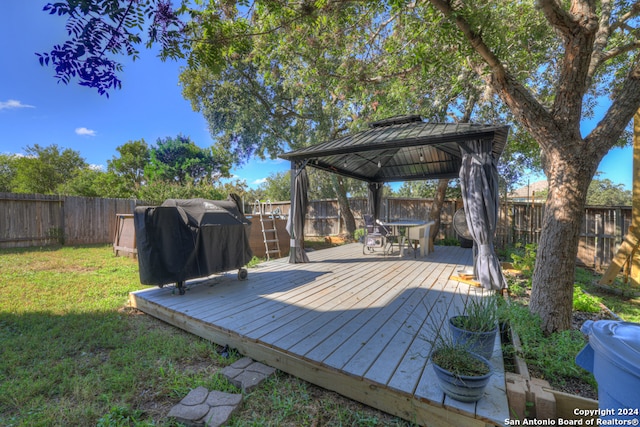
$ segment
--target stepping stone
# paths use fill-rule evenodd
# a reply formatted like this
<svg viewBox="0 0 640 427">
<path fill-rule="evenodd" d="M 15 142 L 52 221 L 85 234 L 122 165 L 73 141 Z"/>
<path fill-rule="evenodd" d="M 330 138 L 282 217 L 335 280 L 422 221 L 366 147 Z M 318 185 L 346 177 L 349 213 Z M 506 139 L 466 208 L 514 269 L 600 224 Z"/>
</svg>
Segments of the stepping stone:
<svg viewBox="0 0 640 427">
<path fill-rule="evenodd" d="M 226 367 L 221 370 L 221 374 L 227 378 L 233 385 L 241 389 L 245 392 L 249 392 L 259 385 L 276 371 L 276 369 L 255 361 L 247 357 L 245 357 Z"/>
<path fill-rule="evenodd" d="M 188 426 L 199 427 L 203 426 L 210 427 L 219 427 L 226 423 L 233 414 L 239 407 L 242 401 L 242 395 L 226 393 L 214 390 L 210 392 L 205 387 L 199 387 L 194 389 L 169 411 L 168 417 L 173 418 L 182 423 Z"/>
</svg>

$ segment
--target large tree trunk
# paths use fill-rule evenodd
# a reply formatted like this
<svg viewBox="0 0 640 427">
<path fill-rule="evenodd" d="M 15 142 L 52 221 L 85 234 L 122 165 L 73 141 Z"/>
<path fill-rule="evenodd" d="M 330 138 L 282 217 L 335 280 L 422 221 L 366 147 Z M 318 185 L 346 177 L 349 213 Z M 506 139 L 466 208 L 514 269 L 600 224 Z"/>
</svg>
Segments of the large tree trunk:
<svg viewBox="0 0 640 427">
<path fill-rule="evenodd" d="M 555 154 L 547 155 L 545 168 L 549 185 L 549 191 L 546 203 L 533 278 L 530 310 L 542 318 L 542 330 L 548 333 L 568 329 L 571 325 L 574 272 L 588 186 L 597 167 L 600 159 L 592 156 L 581 156 L 576 148 L 573 153 Z"/>
<path fill-rule="evenodd" d="M 343 179 L 331 173 L 331 179 L 332 185 L 337 196 L 338 203 L 342 219 L 349 237 L 353 237 L 356 228 L 355 221 L 352 211 L 351 211 L 345 187 L 343 183 Z"/>
</svg>

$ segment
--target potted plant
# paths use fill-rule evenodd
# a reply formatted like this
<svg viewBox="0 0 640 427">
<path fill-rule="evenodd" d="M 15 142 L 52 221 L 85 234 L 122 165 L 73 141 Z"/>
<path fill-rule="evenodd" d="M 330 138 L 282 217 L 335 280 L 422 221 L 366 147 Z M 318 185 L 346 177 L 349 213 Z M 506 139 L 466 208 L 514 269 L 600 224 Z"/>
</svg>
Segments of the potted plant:
<svg viewBox="0 0 640 427">
<path fill-rule="evenodd" d="M 451 317 L 449 320 L 449 326 L 454 343 L 461 344 L 468 347 L 470 351 L 478 354 L 486 359 L 490 359 L 493 352 L 496 335 L 498 331 L 499 309 L 499 297 L 497 294 L 487 297 L 471 298 L 467 300 L 463 314 Z"/>
<path fill-rule="evenodd" d="M 445 394 L 451 398 L 465 402 L 475 402 L 481 398 L 492 374 L 492 367 L 487 359 L 470 351 L 466 344 L 456 343 L 449 337 L 444 338 L 439 334 L 431 355 L 434 371 Z"/>
</svg>

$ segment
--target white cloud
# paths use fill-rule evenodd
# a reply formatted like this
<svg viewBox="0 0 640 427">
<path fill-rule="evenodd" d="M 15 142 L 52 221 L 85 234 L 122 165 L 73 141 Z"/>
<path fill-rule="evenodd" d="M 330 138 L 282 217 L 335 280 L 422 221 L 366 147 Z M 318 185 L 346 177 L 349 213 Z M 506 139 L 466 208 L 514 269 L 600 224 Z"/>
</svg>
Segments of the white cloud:
<svg viewBox="0 0 640 427">
<path fill-rule="evenodd" d="M 6 101 L 0 101 L 0 110 L 6 109 L 27 108 L 35 108 L 34 106 L 26 104 L 24 104 L 20 101 L 10 99 Z"/>
<path fill-rule="evenodd" d="M 105 166 L 100 164 L 101 165 L 95 164 L 91 164 L 87 167 L 89 167 L 89 169 L 96 171 L 104 171 L 106 170 Z"/>
<path fill-rule="evenodd" d="M 85 136 L 94 136 L 96 135 L 96 131 L 84 127 L 80 127 L 75 129 L 75 133 L 78 135 Z"/>
<path fill-rule="evenodd" d="M 267 178 L 259 178 L 261 179 L 257 179 L 251 183 L 254 185 L 259 185 L 266 182 L 267 180 Z"/>
</svg>

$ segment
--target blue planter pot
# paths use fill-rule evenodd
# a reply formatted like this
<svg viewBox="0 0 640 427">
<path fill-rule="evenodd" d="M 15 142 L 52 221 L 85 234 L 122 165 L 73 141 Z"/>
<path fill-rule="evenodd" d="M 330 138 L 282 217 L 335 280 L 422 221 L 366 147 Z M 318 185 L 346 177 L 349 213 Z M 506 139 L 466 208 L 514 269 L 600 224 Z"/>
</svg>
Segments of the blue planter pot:
<svg viewBox="0 0 640 427">
<path fill-rule="evenodd" d="M 487 359 L 491 359 L 493 352 L 495 342 L 495 338 L 498 331 L 498 327 L 491 331 L 485 332 L 474 332 L 459 328 L 454 323 L 456 318 L 463 317 L 466 316 L 454 316 L 449 319 L 449 324 L 450 330 L 454 343 L 465 346 L 469 351 L 477 354 Z"/>
<path fill-rule="evenodd" d="M 479 355 L 471 353 L 472 355 L 486 365 L 490 372 L 481 376 L 472 376 L 456 375 L 433 362 L 433 367 L 437 377 L 440 381 L 440 385 L 446 395 L 454 399 L 464 402 L 476 402 L 484 395 L 484 391 L 492 374 L 491 369 L 491 365 L 487 359 Z"/>
</svg>

